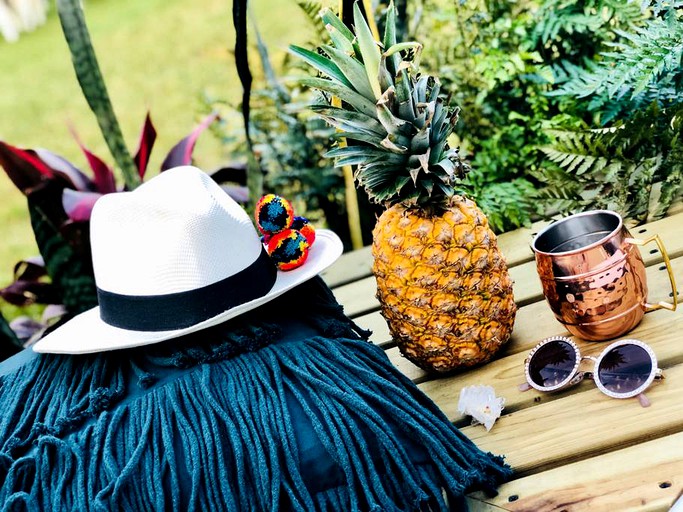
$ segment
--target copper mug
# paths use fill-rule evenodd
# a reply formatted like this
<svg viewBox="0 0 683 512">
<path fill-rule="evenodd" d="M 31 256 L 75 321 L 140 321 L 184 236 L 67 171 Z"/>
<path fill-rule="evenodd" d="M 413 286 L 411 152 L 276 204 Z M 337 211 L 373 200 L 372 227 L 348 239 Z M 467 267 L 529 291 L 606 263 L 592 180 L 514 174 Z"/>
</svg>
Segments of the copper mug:
<svg viewBox="0 0 683 512">
<path fill-rule="evenodd" d="M 544 294 L 554 314 L 570 333 L 586 340 L 597 341 L 607 340 L 622 335 L 635 327 L 642 319 L 645 312 L 663 308 L 674 311 L 677 305 L 677 290 L 669 258 L 658 234 L 644 240 L 634 239 L 626 228 L 620 215 L 613 211 L 597 210 L 572 215 L 549 225 L 534 237 L 532 245 Z M 666 264 L 672 289 L 673 302 L 647 303 L 648 291 L 644 264 L 638 247 L 652 242 L 656 243 Z"/>
</svg>

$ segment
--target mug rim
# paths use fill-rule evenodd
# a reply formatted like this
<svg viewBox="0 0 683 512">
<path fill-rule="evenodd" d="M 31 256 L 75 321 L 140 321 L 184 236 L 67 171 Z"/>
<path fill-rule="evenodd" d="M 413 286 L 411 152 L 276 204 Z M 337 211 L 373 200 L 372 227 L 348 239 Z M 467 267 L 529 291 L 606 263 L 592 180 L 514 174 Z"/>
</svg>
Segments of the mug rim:
<svg viewBox="0 0 683 512">
<path fill-rule="evenodd" d="M 532 251 L 537 254 L 553 257 L 577 254 L 596 247 L 600 246 L 605 240 L 610 238 L 623 229 L 623 219 L 621 215 L 615 211 L 600 209 L 576 213 L 570 215 L 551 223 L 536 234 L 531 244 Z M 536 244 L 540 237 L 550 230 L 562 224 L 579 217 L 603 213 L 607 214 L 617 218 L 618 224 L 612 231 L 593 243 L 583 246 L 579 248 L 566 251 L 556 252 L 549 252 L 538 249 Z"/>
</svg>

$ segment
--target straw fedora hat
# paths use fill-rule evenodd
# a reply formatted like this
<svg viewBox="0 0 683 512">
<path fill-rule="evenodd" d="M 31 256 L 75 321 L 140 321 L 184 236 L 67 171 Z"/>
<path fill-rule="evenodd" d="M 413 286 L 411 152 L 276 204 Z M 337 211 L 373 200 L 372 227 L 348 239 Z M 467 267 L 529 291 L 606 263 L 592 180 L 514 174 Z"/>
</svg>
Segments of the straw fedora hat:
<svg viewBox="0 0 683 512">
<path fill-rule="evenodd" d="M 98 352 L 153 344 L 214 326 L 260 306 L 318 274 L 336 260 L 342 253 L 342 242 L 332 231 L 321 229 L 316 231 L 316 242 L 311 246 L 306 262 L 300 267 L 287 272 L 278 271 L 266 252 L 248 214 L 205 173 L 190 165 L 167 170 L 131 192 L 109 194 L 99 199 L 92 212 L 90 229 L 93 263 L 99 306 L 80 314 L 37 342 L 33 347 L 36 352 L 74 354 Z"/>
</svg>

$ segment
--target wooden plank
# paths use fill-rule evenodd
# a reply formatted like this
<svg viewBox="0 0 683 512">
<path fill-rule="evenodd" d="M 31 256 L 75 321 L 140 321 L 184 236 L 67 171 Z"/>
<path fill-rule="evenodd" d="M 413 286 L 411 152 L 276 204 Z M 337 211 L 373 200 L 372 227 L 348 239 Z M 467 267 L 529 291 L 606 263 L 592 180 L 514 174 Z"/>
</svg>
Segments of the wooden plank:
<svg viewBox="0 0 683 512">
<path fill-rule="evenodd" d="M 507 461 L 520 476 L 559 466 L 655 438 L 683 431 L 683 402 L 680 398 L 680 383 L 683 378 L 683 364 L 666 369 L 666 379 L 656 383 L 648 389 L 647 395 L 653 404 L 647 408 L 640 407 L 636 399 L 620 400 L 607 397 L 594 387 L 553 401 L 537 404 L 532 407 L 501 417 L 490 432 L 479 426 L 465 427 L 461 431 L 483 450 L 505 455 Z"/>
<path fill-rule="evenodd" d="M 344 311 L 346 315 L 352 318 L 379 309 L 379 303 L 376 297 L 376 281 L 373 275 L 355 282 L 337 287 L 333 289 L 333 293 L 340 304 L 344 306 Z"/>
<path fill-rule="evenodd" d="M 374 277 L 368 277 L 335 289 L 334 293 L 340 303 L 344 305 L 346 313 L 350 316 L 355 316 L 379 309 L 379 304 L 375 296 L 376 290 L 376 283 Z M 632 235 L 641 238 L 645 238 L 656 233 L 660 234 L 671 258 L 683 255 L 683 239 L 680 235 L 680 226 L 683 222 L 683 213 L 674 216 L 665 218 L 647 225 L 637 228 Z M 543 299 L 541 287 L 534 260 L 510 267 L 510 274 L 514 281 L 514 287 L 515 301 L 520 305 L 525 305 Z M 653 265 L 661 262 L 663 258 L 655 246 L 641 247 L 641 252 L 646 265 Z"/>
<path fill-rule="evenodd" d="M 571 464 L 516 480 L 501 486 L 497 497 L 491 499 L 478 492 L 470 497 L 474 500 L 479 500 L 496 507 L 515 512 L 547 512 L 564 510 L 568 512 L 617 511 L 661 512 L 668 511 L 683 487 L 683 433 L 679 432 L 662 438 Z"/>
<path fill-rule="evenodd" d="M 549 224 L 551 220 L 536 221 L 529 227 L 521 228 L 498 235 L 498 244 L 507 261 L 509 267 L 511 267 L 533 260 L 534 256 L 531 246 L 533 239 L 539 231 Z M 637 237 L 646 238 L 651 233 L 658 233 L 666 242 L 669 238 L 669 234 L 671 223 L 661 223 L 667 218 L 675 216 L 683 212 L 683 202 L 676 202 L 669 209 L 665 218 L 645 225 L 631 228 L 631 234 Z M 646 231 L 640 232 L 644 227 Z"/>
<path fill-rule="evenodd" d="M 371 246 L 367 246 L 360 249 L 345 253 L 332 265 L 320 274 L 330 288 L 334 288 L 372 275 L 372 263 Z"/>
<path fill-rule="evenodd" d="M 545 220 L 533 223 L 530 227 L 525 227 L 503 233 L 498 236 L 498 244 L 500 249 L 506 260 L 509 267 L 515 266 L 534 259 L 534 255 L 531 246 L 534 237 L 539 231 L 550 223 L 550 221 Z"/>
<path fill-rule="evenodd" d="M 372 331 L 370 338 L 372 342 L 380 346 L 389 346 L 393 344 L 393 341 L 387 324 L 379 311 L 374 312 L 354 318 L 354 322 L 363 328 Z"/>
<path fill-rule="evenodd" d="M 468 507 L 469 512 L 507 512 L 507 509 L 502 508 L 491 504 L 481 500 L 467 496 L 465 499 Z"/>
</svg>

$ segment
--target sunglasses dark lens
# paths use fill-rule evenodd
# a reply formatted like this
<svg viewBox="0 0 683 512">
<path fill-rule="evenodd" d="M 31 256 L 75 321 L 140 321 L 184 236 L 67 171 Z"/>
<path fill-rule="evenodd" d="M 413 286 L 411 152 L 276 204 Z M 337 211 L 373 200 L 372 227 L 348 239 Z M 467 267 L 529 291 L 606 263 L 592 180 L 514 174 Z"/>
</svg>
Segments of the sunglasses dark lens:
<svg viewBox="0 0 683 512">
<path fill-rule="evenodd" d="M 637 345 L 622 345 L 611 350 L 602 358 L 598 370 L 598 379 L 607 390 L 617 394 L 624 394 L 632 392 L 644 384 L 652 373 L 652 359 L 645 349 Z"/>
<path fill-rule="evenodd" d="M 539 386 L 546 387 L 552 387 L 561 383 L 570 377 L 576 363 L 576 353 L 573 347 L 565 341 L 558 340 L 547 343 L 539 348 L 533 355 L 529 363 L 529 374 L 532 382 Z"/>
</svg>

